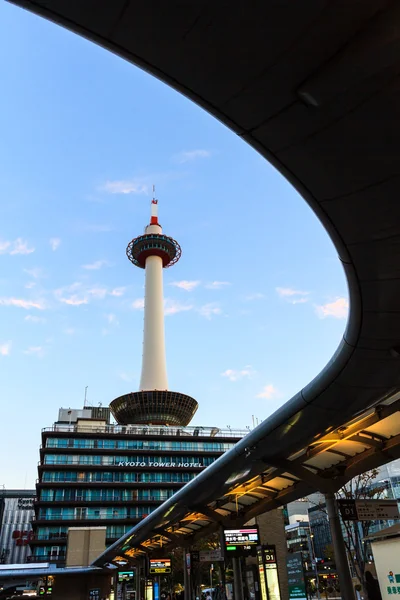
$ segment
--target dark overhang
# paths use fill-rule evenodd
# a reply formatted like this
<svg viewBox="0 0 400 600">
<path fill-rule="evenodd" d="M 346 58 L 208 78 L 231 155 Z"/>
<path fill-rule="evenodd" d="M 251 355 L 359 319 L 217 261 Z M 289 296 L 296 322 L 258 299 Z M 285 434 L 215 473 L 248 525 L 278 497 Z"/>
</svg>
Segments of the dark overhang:
<svg viewBox="0 0 400 600">
<path fill-rule="evenodd" d="M 382 464 L 398 455 L 399 411 L 381 419 L 390 404 L 396 403 L 400 382 L 400 204 L 397 197 L 400 178 L 400 155 L 398 151 L 400 84 L 398 69 L 400 58 L 400 38 L 392 23 L 399 23 L 400 4 L 394 1 L 314 0 L 307 2 L 253 2 L 250 9 L 244 3 L 206 2 L 158 2 L 114 0 L 13 0 L 17 4 L 58 23 L 95 42 L 148 71 L 192 99 L 232 129 L 275 166 L 301 194 L 320 219 L 336 247 L 348 281 L 350 300 L 350 317 L 339 348 L 324 370 L 304 389 L 189 485 L 134 529 L 129 543 L 133 552 L 151 546 L 152 529 L 173 527 L 194 536 L 219 525 L 200 515 L 201 506 L 230 518 L 232 511 L 239 520 L 288 501 L 332 480 L 327 474 L 334 472 L 338 484 L 340 469 L 342 480 L 372 465 Z M 355 429 L 353 440 L 337 441 L 347 428 Z M 358 429 L 360 419 L 377 420 L 375 424 Z M 308 451 L 314 463 L 301 458 Z M 260 476 L 265 480 L 253 489 Z M 336 439 L 336 453 L 330 449 Z M 241 486 L 250 486 L 243 494 Z"/>
</svg>

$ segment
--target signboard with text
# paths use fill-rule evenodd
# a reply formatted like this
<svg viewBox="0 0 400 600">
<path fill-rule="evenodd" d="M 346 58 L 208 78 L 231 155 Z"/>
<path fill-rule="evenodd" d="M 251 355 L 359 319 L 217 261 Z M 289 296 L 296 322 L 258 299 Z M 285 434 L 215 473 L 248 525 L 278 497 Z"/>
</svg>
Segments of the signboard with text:
<svg viewBox="0 0 400 600">
<path fill-rule="evenodd" d="M 164 574 L 171 573 L 171 558 L 161 558 L 159 559 L 149 559 L 149 574 Z"/>
<path fill-rule="evenodd" d="M 366 500 L 344 499 L 339 499 L 337 502 L 340 513 L 343 520 L 365 521 L 376 520 L 387 520 L 400 519 L 398 504 L 397 500 Z"/>
<path fill-rule="evenodd" d="M 287 568 L 289 592 L 289 600 L 307 600 L 306 587 L 304 575 L 302 552 L 296 552 L 287 556 Z"/>
<path fill-rule="evenodd" d="M 149 467 L 162 468 L 202 468 L 204 465 L 200 462 L 174 462 L 154 461 L 150 460 L 140 461 L 122 461 L 116 460 L 114 466 L 120 467 L 145 468 Z"/>
<path fill-rule="evenodd" d="M 247 556 L 256 554 L 257 547 L 260 543 L 259 533 L 257 525 L 235 529 L 223 529 L 224 547 L 227 556 Z"/>
<path fill-rule="evenodd" d="M 221 549 L 215 549 L 217 550 L 204 551 L 200 551 L 199 554 L 199 561 L 202 562 L 215 562 L 222 561 L 224 560 L 223 555 Z"/>
<path fill-rule="evenodd" d="M 270 545 L 270 546 L 265 545 L 257 547 L 257 559 L 259 571 L 261 591 L 262 600 L 264 600 L 264 596 L 267 596 L 268 600 L 281 600 L 281 597 L 279 581 L 275 546 Z"/>
</svg>

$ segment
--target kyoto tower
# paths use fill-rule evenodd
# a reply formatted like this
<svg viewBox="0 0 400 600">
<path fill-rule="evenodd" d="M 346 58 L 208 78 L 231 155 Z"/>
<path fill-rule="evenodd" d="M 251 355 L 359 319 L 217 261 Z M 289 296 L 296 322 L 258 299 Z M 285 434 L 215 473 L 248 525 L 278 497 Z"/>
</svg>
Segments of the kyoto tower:
<svg viewBox="0 0 400 600">
<path fill-rule="evenodd" d="M 172 238 L 164 235 L 158 220 L 158 201 L 153 197 L 151 204 L 151 216 L 150 223 L 145 229 L 144 235 L 135 238 L 128 244 L 126 252 L 128 258 L 135 266 L 145 269 L 144 332 L 143 343 L 142 367 L 139 391 L 126 394 L 113 400 L 110 405 L 112 413 L 119 424 L 143 424 L 185 426 L 189 424 L 198 407 L 197 401 L 191 397 L 181 393 L 168 390 L 165 344 L 163 286 L 163 268 L 172 267 L 181 257 L 181 246 Z"/>
</svg>

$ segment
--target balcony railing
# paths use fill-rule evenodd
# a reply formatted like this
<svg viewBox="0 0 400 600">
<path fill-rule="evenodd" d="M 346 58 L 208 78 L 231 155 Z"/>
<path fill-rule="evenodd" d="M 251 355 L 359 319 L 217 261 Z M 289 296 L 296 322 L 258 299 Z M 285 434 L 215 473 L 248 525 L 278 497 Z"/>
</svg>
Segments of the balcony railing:
<svg viewBox="0 0 400 600">
<path fill-rule="evenodd" d="M 27 562 L 30 563 L 56 562 L 65 562 L 66 554 L 65 552 L 60 551 L 59 553 L 55 554 L 51 553 L 47 553 L 42 555 L 32 555 L 28 557 L 27 558 Z"/>
<path fill-rule="evenodd" d="M 51 427 L 44 428 L 41 432 L 74 433 L 97 433 L 115 435 L 119 435 L 124 434 L 138 436 L 158 436 L 163 435 L 168 436 L 190 438 L 234 438 L 240 439 L 249 433 L 250 429 L 241 430 L 230 428 L 224 429 L 220 429 L 216 427 L 202 427 L 190 426 L 182 428 L 164 426 L 122 425 L 97 425 L 93 426 L 72 424 L 56 424 Z"/>
<path fill-rule="evenodd" d="M 65 541 L 67 537 L 67 532 L 58 532 L 60 533 L 55 533 L 37 534 L 32 537 L 30 541 L 53 541 L 51 542 L 58 541 Z"/>
<path fill-rule="evenodd" d="M 136 516 L 118 513 L 116 510 L 114 514 L 104 514 L 100 513 L 99 515 L 90 515 L 83 513 L 68 514 L 60 513 L 54 513 L 50 515 L 42 515 L 34 516 L 32 520 L 35 521 L 56 521 L 60 520 L 73 521 L 81 520 L 85 521 L 100 520 L 113 520 L 117 519 L 128 520 L 138 520 L 144 518 L 148 513 L 141 515 L 136 515 Z"/>
</svg>

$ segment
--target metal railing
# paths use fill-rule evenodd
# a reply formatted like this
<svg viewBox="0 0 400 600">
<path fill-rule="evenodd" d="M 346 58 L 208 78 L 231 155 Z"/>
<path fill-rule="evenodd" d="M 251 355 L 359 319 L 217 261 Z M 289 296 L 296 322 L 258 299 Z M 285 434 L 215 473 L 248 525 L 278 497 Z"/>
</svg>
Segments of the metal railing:
<svg viewBox="0 0 400 600">
<path fill-rule="evenodd" d="M 143 514 L 134 516 L 125 514 L 118 514 L 116 510 L 113 515 L 107 514 L 92 515 L 84 514 L 72 514 L 54 513 L 50 515 L 39 515 L 32 518 L 33 521 L 56 521 L 60 520 L 73 521 L 84 520 L 82 521 L 103 520 L 113 520 L 117 519 L 132 520 L 136 520 L 141 519 L 149 514 L 148 512 Z"/>
<path fill-rule="evenodd" d="M 43 428 L 41 432 L 76 433 L 94 433 L 115 435 L 156 436 L 158 437 L 163 435 L 176 437 L 215 438 L 229 438 L 240 439 L 249 433 L 250 429 L 241 430 L 232 428 L 222 429 L 215 427 L 188 426 L 184 427 L 152 426 L 142 425 L 96 425 L 94 426 L 70 423 L 72 424 L 55 424 L 51 427 Z"/>
<path fill-rule="evenodd" d="M 66 557 L 66 553 L 64 552 L 60 552 L 57 554 L 53 554 L 49 553 L 41 555 L 32 555 L 27 557 L 27 561 L 28 563 L 32 563 L 55 562 L 64 562 Z"/>
</svg>

